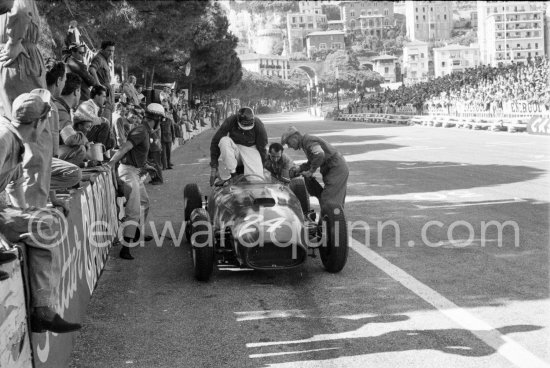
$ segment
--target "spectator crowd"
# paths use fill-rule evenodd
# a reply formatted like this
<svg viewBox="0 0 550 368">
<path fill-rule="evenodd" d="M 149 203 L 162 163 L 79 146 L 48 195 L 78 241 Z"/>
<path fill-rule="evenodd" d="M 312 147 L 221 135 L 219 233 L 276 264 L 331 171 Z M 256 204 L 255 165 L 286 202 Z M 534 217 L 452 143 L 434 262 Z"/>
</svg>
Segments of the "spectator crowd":
<svg viewBox="0 0 550 368">
<path fill-rule="evenodd" d="M 412 106 L 417 113 L 427 112 L 434 108 L 447 108 L 458 103 L 475 105 L 487 111 L 492 107 L 501 107 L 508 102 L 523 101 L 538 103 L 550 107 L 549 63 L 547 58 L 537 57 L 525 63 L 512 63 L 495 67 L 484 65 L 436 78 L 409 86 L 401 86 L 394 90 L 387 89 L 382 92 L 370 96 L 366 96 L 360 100 L 350 104 L 347 113 L 373 112 L 378 113 L 392 113 L 398 111 L 404 107 Z"/>
</svg>

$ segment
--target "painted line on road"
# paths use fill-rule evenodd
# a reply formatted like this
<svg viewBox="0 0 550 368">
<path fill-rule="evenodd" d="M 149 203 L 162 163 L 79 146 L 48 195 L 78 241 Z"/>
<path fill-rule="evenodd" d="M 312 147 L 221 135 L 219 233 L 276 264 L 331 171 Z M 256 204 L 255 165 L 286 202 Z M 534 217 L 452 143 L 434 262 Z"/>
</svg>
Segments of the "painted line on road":
<svg viewBox="0 0 550 368">
<path fill-rule="evenodd" d="M 324 348 L 305 350 L 289 352 L 263 353 L 265 354 L 253 354 L 249 355 L 249 358 L 260 358 L 276 356 L 288 355 L 297 354 L 302 354 L 306 353 L 323 351 L 341 349 L 338 347 L 333 347 L 329 348 Z"/>
<path fill-rule="evenodd" d="M 422 169 L 441 168 L 446 167 L 450 167 L 467 166 L 467 164 L 452 164 L 448 165 L 434 165 L 430 166 L 410 167 L 398 167 L 395 169 L 402 170 L 409 170 Z"/>
<path fill-rule="evenodd" d="M 550 364 L 544 361 L 520 345 L 509 337 L 504 335 L 488 324 L 455 304 L 434 290 L 422 283 L 369 248 L 360 242 L 350 237 L 351 248 L 372 264 L 418 296 L 433 306 L 440 312 L 448 318 L 467 330 L 493 349 L 500 355 L 518 367 L 523 368 L 550 368 Z"/>
<path fill-rule="evenodd" d="M 478 206 L 486 205 L 505 204 L 525 202 L 527 201 L 525 200 L 520 198 L 516 198 L 513 200 L 495 201 L 491 202 L 491 201 L 484 202 L 464 203 L 457 204 L 441 205 L 431 206 L 415 205 L 418 209 L 422 209 L 445 208 L 452 208 L 459 207 Z"/>
</svg>

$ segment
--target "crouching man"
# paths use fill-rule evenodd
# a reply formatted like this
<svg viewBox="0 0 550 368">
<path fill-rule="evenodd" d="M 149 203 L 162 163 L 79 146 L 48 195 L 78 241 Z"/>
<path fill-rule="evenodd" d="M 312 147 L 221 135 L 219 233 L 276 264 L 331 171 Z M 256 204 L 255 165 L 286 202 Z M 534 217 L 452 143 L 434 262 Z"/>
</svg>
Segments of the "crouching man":
<svg viewBox="0 0 550 368">
<path fill-rule="evenodd" d="M 211 156 L 210 167 L 211 165 L 210 185 L 213 186 L 218 175 L 218 160 L 221 159 L 222 169 L 219 173 L 220 178 L 224 181 L 228 180 L 232 177 L 236 176 L 236 170 L 238 165 L 244 165 L 244 174 L 255 174 L 263 177 L 263 164 L 266 158 L 267 133 L 264 125 L 259 118 L 255 117 L 251 108 L 247 107 L 240 108 L 237 114 L 232 115 L 225 120 L 212 139 L 210 148 Z"/>
<path fill-rule="evenodd" d="M 64 333 L 74 331 L 81 328 L 80 324 L 67 322 L 56 313 L 54 308 L 58 300 L 58 294 L 57 289 L 60 283 L 61 269 L 58 243 L 61 239 L 54 235 L 61 233 L 60 229 L 54 229 L 56 213 L 46 209 L 6 207 L 0 209 L 0 233 L 9 241 L 13 243 L 20 242 L 27 246 L 30 289 L 31 299 L 31 331 L 36 332 L 51 331 L 57 333 Z M 12 106 L 12 120 L 5 116 L 0 118 L 0 193 L 6 189 L 7 184 L 11 182 L 12 188 L 10 195 L 18 204 L 26 206 L 23 187 L 24 183 L 22 164 L 24 149 L 24 143 L 31 143 L 36 142 L 47 123 L 51 106 L 49 101 L 44 101 L 41 96 L 50 94 L 39 88 L 28 93 L 24 93 L 15 99 Z"/>
<path fill-rule="evenodd" d="M 340 205 L 344 208 L 349 172 L 347 164 L 344 158 L 334 147 L 324 140 L 318 137 L 308 134 L 301 134 L 295 127 L 291 127 L 282 135 L 281 142 L 282 145 L 286 144 L 295 150 L 302 149 L 306 155 L 308 162 L 301 164 L 298 171 L 294 174 L 290 173 L 292 178 L 295 175 L 302 175 L 305 181 L 309 194 L 318 198 L 322 209 L 329 202 Z M 319 169 L 325 185 L 323 188 L 312 175 Z"/>
<path fill-rule="evenodd" d="M 270 173 L 272 178 L 287 185 L 290 181 L 290 172 L 295 166 L 293 160 L 289 157 L 283 152 L 284 150 L 282 145 L 276 142 L 270 145 L 268 151 L 268 157 L 265 163 L 265 169 Z"/>
</svg>

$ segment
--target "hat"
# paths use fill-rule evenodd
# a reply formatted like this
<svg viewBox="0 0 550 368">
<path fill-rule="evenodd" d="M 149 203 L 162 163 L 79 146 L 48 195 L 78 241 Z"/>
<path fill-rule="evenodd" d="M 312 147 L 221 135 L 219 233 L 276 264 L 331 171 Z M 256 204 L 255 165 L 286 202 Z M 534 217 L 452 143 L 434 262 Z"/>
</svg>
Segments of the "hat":
<svg viewBox="0 0 550 368">
<path fill-rule="evenodd" d="M 154 118 L 155 117 L 165 117 L 165 112 L 164 108 L 161 104 L 155 103 L 150 103 L 147 107 L 145 113 L 146 116 Z"/>
<path fill-rule="evenodd" d="M 238 111 L 237 118 L 238 124 L 241 129 L 245 130 L 249 130 L 253 128 L 254 126 L 254 122 L 255 122 L 253 110 L 249 107 L 243 107 Z"/>
<path fill-rule="evenodd" d="M 283 145 L 287 144 L 289 138 L 293 135 L 300 132 L 293 126 L 290 126 L 287 130 L 287 131 L 282 134 L 281 141 L 281 145 Z"/>
<path fill-rule="evenodd" d="M 50 101 L 51 97 L 51 93 L 45 89 L 35 89 L 28 93 L 24 93 L 18 96 L 14 101 L 12 105 L 12 123 L 16 125 L 23 124 L 28 124 L 40 119 L 45 118 L 51 109 Z"/>
<path fill-rule="evenodd" d="M 92 121 L 95 125 L 101 123 L 101 119 L 97 115 L 97 114 L 93 109 L 91 105 L 86 103 L 81 103 L 78 107 L 73 116 L 73 122 L 78 123 L 88 121 Z"/>
</svg>

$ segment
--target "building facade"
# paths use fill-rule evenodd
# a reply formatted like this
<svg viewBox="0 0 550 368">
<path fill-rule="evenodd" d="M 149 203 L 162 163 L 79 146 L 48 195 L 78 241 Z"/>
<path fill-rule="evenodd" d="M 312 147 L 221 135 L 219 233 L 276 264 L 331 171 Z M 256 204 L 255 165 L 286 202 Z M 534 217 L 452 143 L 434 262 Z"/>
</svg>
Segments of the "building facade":
<svg viewBox="0 0 550 368">
<path fill-rule="evenodd" d="M 528 58 L 545 55 L 545 34 L 543 5 L 537 2 L 496 2 L 478 1 L 478 37 L 481 63 L 495 66 L 499 63 L 526 62 Z"/>
<path fill-rule="evenodd" d="M 439 77 L 456 72 L 464 71 L 465 69 L 474 67 L 480 65 L 479 48 L 477 44 L 473 44 L 469 46 L 465 46 L 456 44 L 452 44 L 444 47 L 433 49 L 434 69 L 434 76 Z"/>
<path fill-rule="evenodd" d="M 289 59 L 286 57 L 274 55 L 262 55 L 254 53 L 250 53 L 248 54 L 243 54 L 239 55 L 242 67 L 249 71 L 258 73 L 265 76 L 274 76 L 287 80 L 290 73 L 290 66 Z"/>
<path fill-rule="evenodd" d="M 389 29 L 395 25 L 394 12 L 394 5 L 392 1 L 342 1 L 339 3 L 341 19 L 344 23 L 344 30 L 358 32 L 383 38 L 385 37 L 385 30 Z"/>
<path fill-rule="evenodd" d="M 288 50 L 290 54 L 305 51 L 305 38 L 308 33 L 325 30 L 328 26 L 327 17 L 323 14 L 291 13 L 287 15 L 287 28 Z"/>
<path fill-rule="evenodd" d="M 307 57 L 310 58 L 312 57 L 313 53 L 319 50 L 328 50 L 332 49 L 339 50 L 343 50 L 345 47 L 345 32 L 341 31 L 325 31 L 323 32 L 313 32 L 307 35 L 306 39 L 307 49 Z"/>
<path fill-rule="evenodd" d="M 451 1 L 406 1 L 406 23 L 407 35 L 411 41 L 433 41 L 450 39 L 453 27 L 453 5 Z"/>
<path fill-rule="evenodd" d="M 433 74 L 433 60 L 430 55 L 429 50 L 429 44 L 421 41 L 414 41 L 405 45 L 403 49 L 403 65 L 404 83 L 408 85 L 428 80 Z"/>
<path fill-rule="evenodd" d="M 392 83 L 396 82 L 396 63 L 398 59 L 397 57 L 390 55 L 380 55 L 370 60 L 373 64 L 373 70 L 381 75 L 384 79 L 384 83 Z"/>
</svg>

